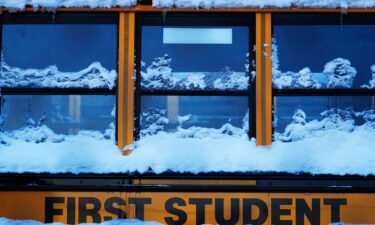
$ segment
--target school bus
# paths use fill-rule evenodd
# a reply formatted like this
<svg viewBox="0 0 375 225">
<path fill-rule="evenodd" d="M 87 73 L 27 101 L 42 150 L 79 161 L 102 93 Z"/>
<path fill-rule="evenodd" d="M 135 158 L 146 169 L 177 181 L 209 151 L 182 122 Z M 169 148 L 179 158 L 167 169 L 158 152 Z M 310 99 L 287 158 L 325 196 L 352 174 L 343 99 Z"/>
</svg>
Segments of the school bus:
<svg viewBox="0 0 375 225">
<path fill-rule="evenodd" d="M 371 33 L 375 24 L 375 8 L 301 8 L 297 7 L 281 8 L 156 8 L 146 1 L 139 1 L 131 8 L 58 8 L 53 12 L 27 7 L 22 12 L 9 12 L 8 8 L 2 7 L 2 50 L 6 59 L 21 65 L 36 64 L 41 55 L 36 54 L 22 61 L 22 54 L 28 54 L 28 46 L 36 46 L 66 37 L 63 31 L 54 36 L 43 35 L 48 29 L 37 27 L 41 24 L 82 25 L 97 26 L 97 34 L 85 26 L 66 29 L 66 35 L 81 37 L 101 47 L 88 52 L 107 66 L 116 69 L 118 77 L 115 89 L 101 88 L 60 88 L 4 87 L 0 90 L 3 96 L 42 95 L 109 95 L 117 104 L 116 137 L 118 148 L 122 149 L 139 138 L 141 130 L 142 101 L 162 102 L 177 101 L 178 96 L 200 96 L 204 99 L 208 96 L 241 98 L 249 106 L 248 135 L 255 138 L 258 146 L 272 146 L 274 127 L 273 113 L 278 106 L 280 111 L 297 106 L 292 103 L 316 97 L 328 96 L 336 100 L 342 96 L 353 96 L 374 99 L 375 89 L 342 88 L 330 89 L 311 89 L 307 88 L 279 89 L 272 85 L 273 65 L 272 67 L 273 37 L 276 37 L 289 71 L 297 65 L 301 67 L 304 59 L 317 63 L 331 53 L 341 54 L 343 46 L 348 46 L 347 52 L 358 54 L 355 49 L 366 41 L 365 48 L 372 49 L 375 45 L 374 35 L 368 40 L 359 40 L 363 35 L 354 36 L 356 45 L 349 48 L 346 41 L 331 48 L 332 40 L 306 40 L 313 32 L 331 37 L 336 34 L 333 30 L 348 26 L 349 33 L 355 33 L 357 28 Z M 347 175 L 343 176 L 326 174 L 316 175 L 305 173 L 296 174 L 255 172 L 237 172 L 188 173 L 166 172 L 159 174 L 147 172 L 97 174 L 91 173 L 1 173 L 0 178 L 0 216 L 15 219 L 31 219 L 43 222 L 61 222 L 69 224 L 88 222 L 99 222 L 120 218 L 134 218 L 166 224 L 298 224 L 327 224 L 339 222 L 354 224 L 375 224 L 375 218 L 372 214 L 375 209 L 375 176 Z M 222 50 L 229 55 L 219 56 L 228 61 L 228 57 L 247 57 L 249 70 L 254 72 L 254 79 L 249 79 L 249 88 L 240 90 L 206 90 L 142 89 L 141 74 L 143 61 L 150 63 L 164 47 L 157 43 L 162 36 L 164 28 L 190 28 L 192 37 L 197 27 L 204 37 L 204 29 L 219 28 L 219 34 L 224 36 L 227 28 L 231 29 L 231 39 L 243 43 L 238 45 L 243 51 Z M 54 61 L 59 60 L 67 64 L 73 64 L 91 56 L 82 55 L 76 50 L 77 57 L 70 61 L 63 51 L 69 51 L 56 44 L 44 48 L 55 48 L 59 56 L 47 53 L 46 60 Z M 216 63 L 207 60 L 213 56 L 211 47 L 199 50 L 203 56 L 193 66 L 209 70 L 204 64 Z M 176 64 L 177 71 L 184 71 L 187 63 L 182 60 Z M 30 33 L 37 37 L 33 42 L 21 41 Z M 357 60 L 367 62 L 373 58 L 364 55 L 357 55 Z M 182 48 L 174 52 L 183 56 L 189 52 Z M 227 107 L 236 107 L 237 102 L 224 102 Z M 10 29 L 11 25 L 20 25 L 20 31 Z M 68 104 L 80 104 L 80 99 L 72 100 Z M 180 42 L 171 35 L 169 42 Z M 185 36 L 183 42 L 196 41 Z M 321 52 L 321 59 L 311 51 Z M 84 41 L 78 42 L 85 49 Z M 123 153 L 131 155 L 131 149 Z M 172 105 L 170 111 L 177 110 Z M 14 52 L 7 55 L 11 48 Z M 319 100 L 317 104 L 326 104 Z M 89 39 L 98 36 L 97 40 Z"/>
</svg>

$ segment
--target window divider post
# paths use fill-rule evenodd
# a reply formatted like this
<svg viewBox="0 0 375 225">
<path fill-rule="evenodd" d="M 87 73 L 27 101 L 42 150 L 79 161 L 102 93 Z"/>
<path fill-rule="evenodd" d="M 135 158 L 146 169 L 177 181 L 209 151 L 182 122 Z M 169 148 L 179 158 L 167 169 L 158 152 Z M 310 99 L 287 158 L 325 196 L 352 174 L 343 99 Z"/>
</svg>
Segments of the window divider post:
<svg viewBox="0 0 375 225">
<path fill-rule="evenodd" d="M 272 55 L 272 32 L 271 13 L 256 13 L 256 144 L 259 146 L 268 146 L 272 144 L 272 63 L 271 59 Z"/>
<path fill-rule="evenodd" d="M 119 37 L 118 68 L 118 81 L 117 104 L 117 144 L 119 149 L 123 150 L 124 147 L 133 143 L 134 119 L 134 56 L 135 52 L 134 50 L 135 36 L 135 12 L 121 12 L 119 16 L 119 26 L 118 33 Z"/>
</svg>

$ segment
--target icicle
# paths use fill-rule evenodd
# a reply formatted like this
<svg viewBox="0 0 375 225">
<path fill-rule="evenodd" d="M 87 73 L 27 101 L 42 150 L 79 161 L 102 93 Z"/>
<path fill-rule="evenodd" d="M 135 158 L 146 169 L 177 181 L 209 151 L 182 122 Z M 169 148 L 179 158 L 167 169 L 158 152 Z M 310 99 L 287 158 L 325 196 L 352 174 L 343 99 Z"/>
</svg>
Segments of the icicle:
<svg viewBox="0 0 375 225">
<path fill-rule="evenodd" d="M 343 31 L 343 16 L 348 14 L 347 8 L 343 7 L 341 7 L 340 20 L 340 30 Z"/>
<path fill-rule="evenodd" d="M 167 8 L 163 8 L 162 11 L 163 20 L 163 24 L 167 23 L 166 22 L 166 18 L 168 9 Z"/>
</svg>

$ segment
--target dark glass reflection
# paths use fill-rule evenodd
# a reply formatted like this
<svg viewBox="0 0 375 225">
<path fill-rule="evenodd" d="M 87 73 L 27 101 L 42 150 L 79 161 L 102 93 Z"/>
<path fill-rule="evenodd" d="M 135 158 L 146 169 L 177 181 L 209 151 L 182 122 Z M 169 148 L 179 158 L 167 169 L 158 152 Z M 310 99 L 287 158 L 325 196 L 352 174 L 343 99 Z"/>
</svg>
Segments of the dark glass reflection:
<svg viewBox="0 0 375 225">
<path fill-rule="evenodd" d="M 165 71 L 165 67 L 169 67 L 172 69 L 172 76 L 180 80 L 189 80 L 188 76 L 195 73 L 195 77 L 204 75 L 203 79 L 206 84 L 205 89 L 214 89 L 213 85 L 216 79 L 220 78 L 222 81 L 226 81 L 232 72 L 236 72 L 235 76 L 249 77 L 246 71 L 246 64 L 248 64 L 247 54 L 249 51 L 249 31 L 248 27 L 178 27 L 153 26 L 142 26 L 142 58 L 143 66 L 142 71 L 147 71 L 147 68 L 155 62 L 154 65 L 162 65 L 164 68 L 159 69 L 158 72 Z M 164 32 L 164 28 L 169 29 L 178 28 L 193 29 L 223 29 L 230 30 L 231 38 L 221 37 L 207 37 L 202 35 L 209 35 L 210 31 L 202 31 L 201 42 L 199 36 L 186 37 L 181 34 L 181 40 L 177 37 L 168 38 Z M 166 53 L 171 60 L 167 65 L 156 58 L 165 56 Z M 186 32 L 186 35 L 191 35 L 195 32 Z M 186 89 L 184 85 L 181 87 L 174 89 Z M 243 89 L 247 89 L 248 80 Z M 169 85 L 165 85 L 164 87 L 155 89 L 164 89 Z M 165 42 L 164 39 L 173 39 L 169 41 Z M 228 35 L 228 32 L 223 32 L 223 35 Z M 187 39 L 186 44 L 181 42 Z M 154 87 L 148 87 L 146 88 L 154 89 Z"/>
<path fill-rule="evenodd" d="M 26 116 L 30 115 L 33 120 L 37 123 L 41 117 L 45 114 L 47 119 L 45 124 L 58 134 L 75 134 L 81 130 L 95 130 L 103 132 L 114 119 L 111 114 L 115 104 L 115 96 L 105 96 L 99 95 L 95 96 L 77 95 L 16 95 L 12 96 L 3 96 L 4 100 L 4 104 L 1 110 L 1 113 L 5 118 L 4 130 L 13 130 L 21 128 L 26 125 Z"/>
<path fill-rule="evenodd" d="M 115 24 L 4 24 L 2 32 L 2 47 L 4 59 L 7 64 L 13 67 L 28 68 L 36 68 L 41 69 L 51 65 L 56 65 L 60 71 L 68 72 L 81 70 L 87 67 L 94 62 L 99 62 L 108 70 L 116 69 L 117 59 L 117 28 Z"/>
<path fill-rule="evenodd" d="M 297 109 L 302 109 L 306 114 L 306 120 L 309 121 L 314 120 L 318 120 L 322 119 L 321 113 L 326 110 L 334 108 L 337 109 L 344 109 L 351 108 L 355 112 L 361 112 L 368 109 L 375 109 L 375 96 L 304 96 L 292 97 L 280 96 L 278 97 L 274 97 L 274 113 L 277 119 L 277 126 L 275 127 L 275 131 L 280 133 L 284 132 L 286 126 L 292 122 L 292 117 L 294 113 Z M 358 126 L 364 122 L 359 118 L 353 118 Z"/>
<path fill-rule="evenodd" d="M 152 112 L 161 114 L 161 115 L 169 120 L 167 127 L 166 127 L 168 131 L 174 131 L 180 124 L 177 118 L 186 116 L 190 114 L 190 118 L 182 123 L 182 128 L 188 128 L 193 126 L 211 128 L 219 128 L 226 123 L 229 123 L 234 126 L 241 128 L 243 119 L 247 112 L 248 108 L 248 101 L 247 97 L 211 96 L 142 96 L 142 110 L 141 114 Z M 140 126 L 143 130 L 145 127 L 145 123 Z"/>
<path fill-rule="evenodd" d="M 323 72 L 325 64 L 334 59 L 339 57 L 347 59 L 351 62 L 351 66 L 355 68 L 358 72 L 353 84 L 353 87 L 359 88 L 362 84 L 367 84 L 371 78 L 371 65 L 375 64 L 374 57 L 375 59 L 375 25 L 286 25 L 274 26 L 273 30 L 273 34 L 277 44 L 279 53 L 278 58 L 280 62 L 280 71 L 285 72 L 289 71 L 296 72 L 308 66 L 315 75 L 317 79 L 322 76 L 318 74 Z"/>
</svg>

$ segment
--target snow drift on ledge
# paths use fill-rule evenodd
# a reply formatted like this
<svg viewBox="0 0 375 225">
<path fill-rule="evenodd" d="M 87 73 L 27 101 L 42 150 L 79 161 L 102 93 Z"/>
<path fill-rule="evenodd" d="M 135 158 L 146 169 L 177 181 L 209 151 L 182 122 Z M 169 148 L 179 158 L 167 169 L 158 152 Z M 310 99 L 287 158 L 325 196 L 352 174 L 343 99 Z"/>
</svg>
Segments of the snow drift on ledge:
<svg viewBox="0 0 375 225">
<path fill-rule="evenodd" d="M 294 142 L 287 142 L 275 141 L 271 147 L 257 147 L 254 140 L 249 140 L 246 135 L 232 136 L 223 134 L 219 137 L 215 135 L 211 136 L 207 135 L 181 138 L 179 134 L 160 132 L 155 135 L 145 136 L 133 146 L 134 152 L 128 156 L 123 156 L 116 146 L 113 140 L 104 138 L 89 132 L 66 136 L 63 142 L 57 144 L 52 141 L 42 143 L 26 142 L 22 140 L 12 140 L 11 145 L 0 145 L 0 173 L 20 173 L 27 172 L 40 173 L 44 172 L 51 173 L 124 173 L 137 171 L 141 173 L 152 171 L 156 173 L 161 173 L 166 171 L 200 173 L 211 172 L 278 172 L 344 175 L 348 174 L 369 175 L 375 175 L 375 168 L 373 163 L 375 159 L 375 140 L 375 129 L 362 125 L 350 132 L 338 129 L 330 129 L 317 135 Z"/>
<path fill-rule="evenodd" d="M 126 219 L 116 219 L 118 220 L 105 221 L 107 222 L 99 223 L 80 223 L 80 225 L 129 225 L 161 225 L 160 223 L 154 222 L 147 222 L 138 220 Z M 4 218 L 0 218 L 0 225 L 43 225 L 44 223 L 39 222 L 32 220 L 15 220 Z M 54 222 L 56 223 L 48 223 L 46 224 L 53 225 L 65 225 L 62 223 Z"/>
<path fill-rule="evenodd" d="M 77 72 L 61 72 L 55 65 L 49 66 L 43 69 L 24 69 L 16 67 L 11 67 L 3 61 L 1 62 L 0 87 L 15 88 L 13 87 L 44 88 L 105 88 L 112 89 L 116 85 L 117 73 L 114 69 L 110 71 L 105 68 L 98 62 L 94 62 L 86 68 Z"/>
</svg>

